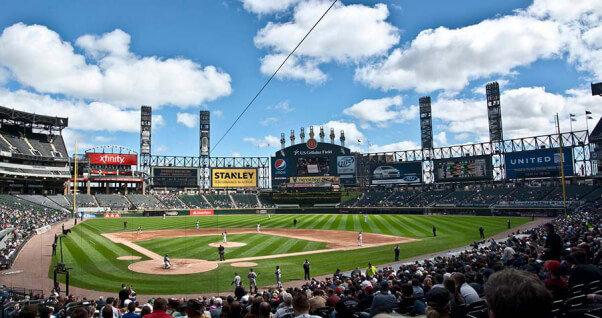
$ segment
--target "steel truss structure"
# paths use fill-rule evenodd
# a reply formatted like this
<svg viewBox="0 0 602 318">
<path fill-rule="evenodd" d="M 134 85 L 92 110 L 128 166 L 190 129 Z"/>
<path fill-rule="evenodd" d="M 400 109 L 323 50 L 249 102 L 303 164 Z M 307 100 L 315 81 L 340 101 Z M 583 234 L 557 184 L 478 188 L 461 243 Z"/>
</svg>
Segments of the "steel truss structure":
<svg viewBox="0 0 602 318">
<path fill-rule="evenodd" d="M 209 189 L 211 184 L 210 173 L 210 168 L 242 168 L 249 167 L 258 169 L 258 188 L 270 188 L 270 157 L 198 157 L 176 156 L 164 156 L 152 155 L 150 158 L 150 167 L 179 167 L 200 168 L 200 188 L 205 189 Z"/>
<path fill-rule="evenodd" d="M 596 174 L 596 166 L 591 163 L 589 139 L 588 131 L 565 132 L 560 135 L 554 134 L 510 139 L 497 142 L 488 142 L 442 147 L 430 149 L 407 150 L 382 153 L 373 153 L 361 154 L 359 159 L 358 184 L 363 185 L 369 185 L 369 164 L 389 162 L 423 161 L 423 179 L 425 183 L 434 183 L 433 166 L 433 160 L 467 157 L 471 156 L 488 155 L 492 156 L 493 174 L 493 181 L 506 180 L 504 162 L 504 155 L 508 153 L 542 149 L 544 148 L 573 147 L 573 158 L 576 174 L 584 176 L 590 176 Z"/>
</svg>

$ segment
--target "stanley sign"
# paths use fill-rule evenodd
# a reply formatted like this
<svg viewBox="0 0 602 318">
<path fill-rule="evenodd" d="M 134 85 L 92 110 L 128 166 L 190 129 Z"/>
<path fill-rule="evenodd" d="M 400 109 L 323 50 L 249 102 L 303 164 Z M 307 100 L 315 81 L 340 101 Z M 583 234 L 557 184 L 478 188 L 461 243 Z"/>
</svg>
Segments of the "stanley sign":
<svg viewBox="0 0 602 318">
<path fill-rule="evenodd" d="M 257 187 L 258 180 L 257 175 L 257 168 L 215 168 L 211 170 L 211 182 L 212 188 L 246 188 Z"/>
</svg>

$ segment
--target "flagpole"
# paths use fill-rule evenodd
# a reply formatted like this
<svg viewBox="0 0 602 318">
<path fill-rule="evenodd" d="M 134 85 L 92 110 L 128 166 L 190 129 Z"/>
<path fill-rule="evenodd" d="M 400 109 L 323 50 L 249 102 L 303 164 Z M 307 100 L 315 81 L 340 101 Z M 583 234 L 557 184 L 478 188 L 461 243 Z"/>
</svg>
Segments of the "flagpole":
<svg viewBox="0 0 602 318">
<path fill-rule="evenodd" d="M 586 109 L 585 113 L 586 125 L 586 129 L 588 138 L 589 140 L 589 133 L 588 118 L 589 115 L 586 113 L 588 112 Z"/>
<path fill-rule="evenodd" d="M 562 146 L 563 142 L 562 141 L 562 135 L 560 129 L 560 125 L 559 116 L 557 112 L 556 117 L 556 122 L 558 137 L 559 148 L 560 166 L 561 178 L 562 190 L 563 208 L 565 216 L 567 212 L 566 197 L 566 183 L 565 181 L 564 162 Z"/>
</svg>

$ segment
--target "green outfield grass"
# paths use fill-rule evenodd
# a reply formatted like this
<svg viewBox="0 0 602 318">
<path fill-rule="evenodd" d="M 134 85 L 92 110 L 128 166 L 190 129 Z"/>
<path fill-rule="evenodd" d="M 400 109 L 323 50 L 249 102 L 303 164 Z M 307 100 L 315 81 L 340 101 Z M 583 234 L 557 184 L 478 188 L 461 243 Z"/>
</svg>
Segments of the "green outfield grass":
<svg viewBox="0 0 602 318">
<path fill-rule="evenodd" d="M 326 249 L 326 243 L 301 240 L 262 234 L 232 234 L 228 235 L 228 242 L 235 242 L 246 243 L 246 246 L 225 249 L 225 255 L 227 259 L 269 255 L 283 254 L 315 250 Z M 216 236 L 198 236 L 171 238 L 163 238 L 137 242 L 137 244 L 150 250 L 160 255 L 168 253 L 171 258 L 198 258 L 208 260 L 219 260 L 219 256 L 216 248 L 207 245 L 211 243 L 221 242 L 222 236 L 218 235 Z"/>
<path fill-rule="evenodd" d="M 297 228 L 358 231 L 387 234 L 420 239 L 419 241 L 401 245 L 401 259 L 445 250 L 466 245 L 479 238 L 478 227 L 483 226 L 487 237 L 506 230 L 506 218 L 461 216 L 383 215 L 368 215 L 368 222 L 364 223 L 362 215 L 272 215 L 271 219 L 263 215 L 229 215 L 224 216 L 194 217 L 143 218 L 93 219 L 77 225 L 63 241 L 65 264 L 71 268 L 71 285 L 84 288 L 116 293 L 121 283 L 133 284 L 138 294 L 193 294 L 234 290 L 230 283 L 235 271 L 244 275 L 249 269 L 232 267 L 228 264 L 220 264 L 217 269 L 204 273 L 185 275 L 149 275 L 130 272 L 127 267 L 131 261 L 119 261 L 116 257 L 127 255 L 142 255 L 120 244 L 116 244 L 103 237 L 101 233 L 123 231 L 123 221 L 127 220 L 127 230 L 134 232 L 139 225 L 143 231 L 173 229 L 194 228 L 197 218 L 203 228 L 254 228 L 258 222 L 264 228 L 293 228 L 293 218 L 298 220 Z M 393 261 L 393 245 L 356 250 L 327 252 L 305 256 L 293 256 L 274 259 L 256 260 L 255 270 L 259 273 L 258 285 L 275 284 L 274 268 L 277 264 L 281 267 L 284 281 L 303 279 L 302 263 L 307 256 L 312 265 L 311 275 L 330 274 L 337 269 L 350 270 L 358 266 L 364 268 L 369 260 L 374 264 L 385 264 Z M 259 244 L 255 255 L 273 254 L 274 244 Z M 527 222 L 530 218 L 511 218 L 514 229 Z M 437 237 L 432 237 L 432 225 L 437 226 Z M 231 242 L 234 235 L 228 235 Z M 244 279 L 245 287 L 249 282 Z M 52 265 L 58 260 L 56 256 Z"/>
</svg>

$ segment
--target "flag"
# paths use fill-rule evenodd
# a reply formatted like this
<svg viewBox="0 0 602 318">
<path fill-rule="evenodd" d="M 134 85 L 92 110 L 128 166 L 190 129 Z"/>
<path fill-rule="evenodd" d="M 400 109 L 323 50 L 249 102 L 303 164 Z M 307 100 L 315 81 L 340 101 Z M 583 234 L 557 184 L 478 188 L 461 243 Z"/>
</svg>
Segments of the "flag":
<svg viewBox="0 0 602 318">
<path fill-rule="evenodd" d="M 572 123 L 573 122 L 574 122 L 578 121 L 574 118 L 571 118 Z"/>
<path fill-rule="evenodd" d="M 591 116 L 587 116 L 587 119 L 593 119 L 593 117 Z"/>
<path fill-rule="evenodd" d="M 575 117 L 575 114 L 572 114 L 571 112 L 570 117 Z"/>
<path fill-rule="evenodd" d="M 591 115 L 592 113 L 590 111 L 586 110 L 585 113 L 587 115 Z"/>
</svg>

